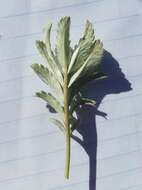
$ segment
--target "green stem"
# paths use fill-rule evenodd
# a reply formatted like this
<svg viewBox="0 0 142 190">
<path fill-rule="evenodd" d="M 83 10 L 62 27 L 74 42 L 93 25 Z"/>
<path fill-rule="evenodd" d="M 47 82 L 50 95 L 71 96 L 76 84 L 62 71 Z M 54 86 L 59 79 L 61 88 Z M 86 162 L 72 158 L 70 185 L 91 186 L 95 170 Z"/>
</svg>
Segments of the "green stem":
<svg viewBox="0 0 142 190">
<path fill-rule="evenodd" d="M 66 70 L 64 80 L 64 107 L 65 115 L 65 119 L 66 135 L 65 133 L 66 137 L 66 158 L 65 173 L 65 178 L 68 179 L 69 179 L 70 163 L 70 153 L 71 155 L 70 151 L 71 153 L 70 148 L 70 134 L 69 119 L 69 112 L 68 97 L 68 83 L 67 68 Z"/>
<path fill-rule="evenodd" d="M 65 173 L 65 178 L 68 179 L 69 179 L 70 165 L 70 133 L 69 135 L 67 131 L 66 138 L 66 160 Z"/>
</svg>

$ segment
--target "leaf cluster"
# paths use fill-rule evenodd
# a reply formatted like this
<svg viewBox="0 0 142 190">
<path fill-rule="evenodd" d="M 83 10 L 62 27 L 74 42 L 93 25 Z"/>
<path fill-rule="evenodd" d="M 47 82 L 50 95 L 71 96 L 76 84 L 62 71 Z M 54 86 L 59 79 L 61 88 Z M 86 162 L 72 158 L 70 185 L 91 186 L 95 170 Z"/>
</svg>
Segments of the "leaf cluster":
<svg viewBox="0 0 142 190">
<path fill-rule="evenodd" d="M 36 46 L 40 54 L 45 61 L 45 65 L 35 63 L 31 65 L 32 68 L 42 81 L 48 85 L 55 93 L 48 92 L 42 91 L 36 93 L 36 96 L 42 99 L 48 103 L 59 115 L 59 119 L 52 118 L 51 121 L 56 125 L 64 132 L 66 131 L 65 121 L 64 117 L 66 113 L 65 112 L 65 99 L 68 103 L 69 117 L 69 125 L 72 133 L 72 131 L 77 128 L 78 122 L 74 115 L 74 114 L 81 105 L 86 104 L 96 105 L 95 100 L 83 98 L 81 92 L 81 88 L 88 82 L 92 80 L 98 80 L 102 79 L 106 77 L 100 70 L 100 66 L 104 51 L 102 42 L 100 40 L 96 40 L 92 23 L 87 20 L 86 23 L 84 32 L 78 43 L 72 48 L 70 44 L 70 38 L 69 40 L 70 32 L 70 17 L 64 17 L 60 19 L 58 24 L 56 44 L 54 51 L 52 49 L 50 40 L 52 24 L 50 24 L 44 29 L 43 40 L 36 40 Z M 65 94 L 65 90 L 69 91 Z"/>
</svg>

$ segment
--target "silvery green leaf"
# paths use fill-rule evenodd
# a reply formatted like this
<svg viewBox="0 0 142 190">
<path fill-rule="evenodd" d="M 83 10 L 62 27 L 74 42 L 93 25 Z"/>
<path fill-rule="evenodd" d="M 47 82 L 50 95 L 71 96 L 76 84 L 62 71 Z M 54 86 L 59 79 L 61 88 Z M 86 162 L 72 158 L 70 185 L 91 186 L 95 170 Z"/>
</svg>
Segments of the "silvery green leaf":
<svg viewBox="0 0 142 190">
<path fill-rule="evenodd" d="M 96 40 L 94 44 L 94 46 L 92 50 L 92 51 L 88 57 L 86 61 L 87 63 L 87 65 L 84 70 L 85 71 L 84 74 L 86 73 L 93 72 L 97 72 L 97 68 L 99 69 L 98 65 L 99 66 L 101 62 L 101 60 L 103 56 L 104 51 L 102 42 L 100 40 Z"/>
<path fill-rule="evenodd" d="M 58 81 L 51 72 L 49 72 L 48 68 L 42 65 L 43 64 L 38 64 L 36 63 L 31 65 L 32 68 L 35 72 L 40 78 L 40 79 L 48 85 L 50 85 L 48 86 L 56 91 L 56 93 L 59 93 L 60 100 L 63 101 L 63 91 L 61 86 L 59 82 Z"/>
<path fill-rule="evenodd" d="M 57 112 L 63 117 L 64 111 L 64 110 L 60 103 L 56 98 L 52 96 L 52 94 L 47 93 L 43 91 L 39 92 L 38 93 L 37 91 L 36 96 L 39 97 L 44 100 Z"/>
<path fill-rule="evenodd" d="M 80 47 L 76 48 L 76 49 L 72 55 L 70 63 L 68 68 L 68 72 L 69 74 L 77 58 L 79 50 Z"/>
<path fill-rule="evenodd" d="M 41 55 L 46 61 L 48 69 L 52 72 L 53 72 L 53 69 L 52 60 L 51 60 L 47 51 L 45 43 L 39 40 L 36 41 L 36 46 L 38 50 Z"/>
<path fill-rule="evenodd" d="M 103 56 L 103 50 L 102 43 L 98 40 L 97 40 L 94 45 L 94 49 L 93 47 L 92 51 L 84 63 L 72 77 L 71 78 L 68 86 L 69 88 L 82 73 L 82 75 L 84 74 L 85 76 L 85 73 L 89 73 L 89 70 L 91 73 L 95 66 L 97 69 L 97 67 L 100 63 L 101 60 Z M 84 72 L 81 71 L 85 70 L 84 71 Z"/>
<path fill-rule="evenodd" d="M 54 124 L 59 127 L 60 130 L 64 133 L 65 132 L 65 128 L 62 122 L 56 119 L 52 118 L 50 118 L 50 121 Z"/>
<path fill-rule="evenodd" d="M 77 70 L 78 71 L 74 73 L 73 76 L 71 76 L 68 86 L 68 88 L 71 87 L 71 86 L 77 79 L 87 64 L 87 62 L 86 62 Z"/>
<path fill-rule="evenodd" d="M 69 63 L 70 59 L 69 61 L 70 55 L 70 42 L 69 37 L 70 21 L 70 17 L 65 17 L 61 18 L 61 19 L 58 24 L 57 35 L 57 40 L 56 49 L 55 53 L 56 51 L 56 56 L 59 64 L 61 65 L 63 72 L 65 72 L 65 69 Z"/>
<path fill-rule="evenodd" d="M 95 39 L 94 31 L 92 23 L 87 20 L 84 33 L 83 37 L 78 41 L 80 42 L 76 45 L 75 49 L 79 47 L 80 47 L 78 54 L 78 56 L 73 68 L 72 67 L 72 72 L 75 73 L 81 66 L 85 61 L 89 55 L 92 49 Z"/>
<path fill-rule="evenodd" d="M 37 40 L 36 42 L 36 46 L 39 51 L 39 52 L 45 60 L 47 64 L 47 66 L 49 70 L 53 75 L 54 73 L 56 78 L 61 84 L 62 86 L 63 84 L 63 79 L 61 73 L 60 73 L 54 60 L 50 55 L 50 54 L 47 50 L 45 43 L 41 41 Z"/>
<path fill-rule="evenodd" d="M 45 43 L 47 50 L 48 53 L 50 58 L 54 64 L 54 66 L 57 66 L 53 69 L 56 70 L 57 76 L 58 74 L 61 78 L 62 76 L 61 72 L 62 74 L 62 69 L 60 65 L 60 64 L 57 63 L 55 57 L 55 56 L 51 48 L 50 35 L 51 37 L 50 33 L 51 33 L 52 24 L 48 24 L 47 27 L 44 28 L 44 33 L 43 42 Z"/>
<path fill-rule="evenodd" d="M 84 49 L 80 52 L 78 52 L 78 54 L 80 53 L 80 58 L 81 56 L 82 58 L 86 51 L 87 52 L 87 56 L 89 57 L 85 57 L 86 59 L 87 60 L 83 59 L 79 61 L 81 61 L 81 64 L 77 64 L 78 66 L 77 70 L 73 74 L 70 79 L 68 87 L 70 87 L 81 74 L 83 74 L 82 75 L 86 73 L 85 71 L 87 70 L 88 72 L 91 71 L 92 73 L 92 67 L 97 66 L 99 63 L 100 65 L 100 60 L 102 59 L 103 55 L 103 50 L 102 43 L 98 40 L 96 40 L 92 45 L 92 42 L 90 40 L 91 39 L 93 38 L 94 40 L 94 32 L 92 30 L 92 26 L 90 23 L 88 24 L 89 26 L 91 25 L 91 27 L 87 27 L 86 31 L 89 31 L 89 33 L 86 32 L 85 34 L 86 40 L 84 43 L 83 42 L 83 40 L 81 40 L 80 44 L 83 43 L 84 46 L 83 45 Z M 88 46 L 87 42 L 91 43 L 91 45 L 89 46 Z M 89 52 L 87 48 L 90 47 L 91 46 L 91 48 L 89 48 Z M 81 45 L 80 45 L 80 49 L 81 49 Z M 78 55 L 77 59 L 78 59 L 79 55 Z M 91 29 L 87 29 L 90 28 L 91 28 Z M 88 39 L 89 37 L 89 40 Z"/>
<path fill-rule="evenodd" d="M 51 57 L 52 55 L 54 59 L 54 55 L 52 50 L 51 47 L 50 37 L 51 33 L 52 24 L 48 24 L 47 27 L 44 28 L 43 33 L 44 31 L 43 42 L 45 43 L 47 50 Z"/>
</svg>

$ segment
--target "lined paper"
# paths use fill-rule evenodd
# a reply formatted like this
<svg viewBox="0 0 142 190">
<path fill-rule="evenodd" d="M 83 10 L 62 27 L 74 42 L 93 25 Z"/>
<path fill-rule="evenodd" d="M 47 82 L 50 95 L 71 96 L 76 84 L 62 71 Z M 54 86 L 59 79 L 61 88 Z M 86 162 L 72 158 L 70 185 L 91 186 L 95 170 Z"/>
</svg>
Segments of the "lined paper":
<svg viewBox="0 0 142 190">
<path fill-rule="evenodd" d="M 64 180 L 64 162 L 65 156 L 64 137 L 56 127 L 49 123 L 48 119 L 49 113 L 45 106 L 45 103 L 34 97 L 34 92 L 41 89 L 46 90 L 46 87 L 34 74 L 30 67 L 32 62 L 42 62 L 35 48 L 35 40 L 41 38 L 43 28 L 49 21 L 54 23 L 52 40 L 55 41 L 55 33 L 57 21 L 60 17 L 68 15 L 72 17 L 71 34 L 72 45 L 76 42 L 82 33 L 86 19 L 88 19 L 93 22 L 95 28 L 96 36 L 103 40 L 104 48 L 116 59 L 126 78 L 132 85 L 132 90 L 118 94 L 110 94 L 104 98 L 99 108 L 102 111 L 107 113 L 108 119 L 97 116 L 96 121 L 98 139 L 97 158 L 97 171 L 96 190 L 140 190 L 142 187 L 142 128 L 142 108 L 141 104 L 142 98 L 142 66 L 141 62 L 142 54 L 142 0 L 75 0 L 63 1 L 51 0 L 24 0 L 22 1 L 14 0 L 10 2 L 6 0 L 1 3 L 0 12 L 0 95 L 0 189 L 7 190 L 72 190 L 76 189 L 81 190 L 94 190 L 89 188 L 89 160 L 87 154 L 79 144 L 72 142 L 71 173 L 69 181 Z"/>
</svg>

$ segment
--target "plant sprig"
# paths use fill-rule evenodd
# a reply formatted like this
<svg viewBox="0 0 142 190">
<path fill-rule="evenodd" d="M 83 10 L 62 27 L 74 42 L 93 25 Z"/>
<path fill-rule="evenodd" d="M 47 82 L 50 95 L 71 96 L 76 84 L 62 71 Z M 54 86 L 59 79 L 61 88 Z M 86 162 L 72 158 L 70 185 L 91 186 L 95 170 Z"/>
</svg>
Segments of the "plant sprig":
<svg viewBox="0 0 142 190">
<path fill-rule="evenodd" d="M 64 133 L 66 141 L 66 157 L 65 176 L 68 180 L 69 176 L 70 164 L 71 142 L 71 135 L 76 128 L 79 124 L 78 120 L 74 115 L 80 106 L 85 104 L 89 104 L 94 106 L 96 104 L 95 100 L 84 98 L 81 93 L 81 88 L 88 82 L 92 80 L 98 80 L 102 79 L 106 77 L 100 70 L 100 66 L 104 51 L 103 46 L 101 41 L 95 39 L 94 31 L 92 23 L 87 20 L 84 33 L 73 49 L 70 45 L 70 38 L 69 40 L 70 32 L 70 17 L 64 17 L 60 19 L 58 24 L 57 35 L 57 39 L 56 46 L 54 52 L 51 48 L 50 36 L 51 32 L 52 24 L 49 24 L 44 30 L 43 40 L 41 42 L 40 40 L 36 41 L 36 46 L 39 52 L 44 59 L 46 64 L 46 66 L 36 63 L 31 65 L 32 68 L 42 81 L 46 83 L 52 90 L 56 92 L 57 96 L 56 97 L 50 92 L 41 91 L 36 93 L 36 96 L 42 99 L 48 103 L 59 115 L 59 119 L 51 118 L 50 121 L 54 123 Z"/>
</svg>

